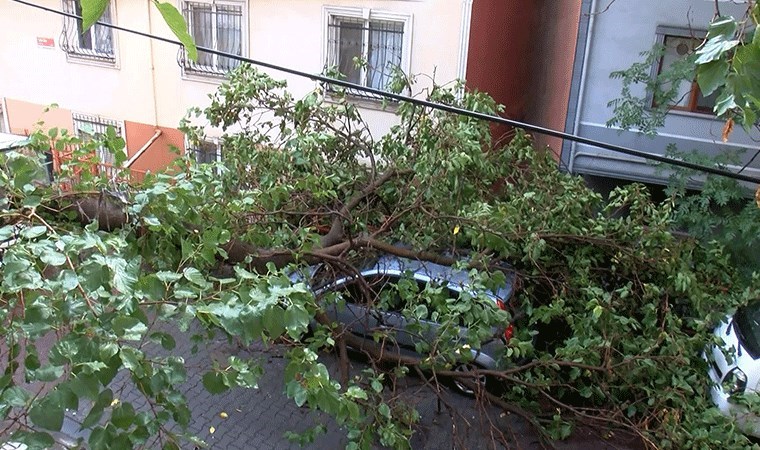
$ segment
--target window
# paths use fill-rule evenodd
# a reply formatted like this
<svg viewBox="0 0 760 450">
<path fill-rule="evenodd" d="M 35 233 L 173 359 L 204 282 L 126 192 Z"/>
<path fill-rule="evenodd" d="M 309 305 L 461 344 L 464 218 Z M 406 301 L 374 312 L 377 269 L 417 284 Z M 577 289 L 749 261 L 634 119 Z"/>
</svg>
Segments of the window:
<svg viewBox="0 0 760 450">
<path fill-rule="evenodd" d="M 703 41 L 702 37 L 690 34 L 689 30 L 683 30 L 658 27 L 658 43 L 663 46 L 664 52 L 657 64 L 656 76 L 673 67 L 676 62 L 693 53 L 697 47 L 701 45 Z M 674 110 L 712 114 L 717 96 L 716 91 L 707 97 L 703 96 L 696 81 L 682 81 L 679 86 L 670 108 Z M 657 106 L 653 98 L 652 105 Z M 667 84 L 663 89 L 668 89 Z"/>
<path fill-rule="evenodd" d="M 203 47 L 226 53 L 242 56 L 244 49 L 244 13 L 242 4 L 216 1 L 208 2 L 183 2 L 183 12 L 188 24 L 188 28 L 198 47 Z M 237 59 L 221 56 L 199 50 L 197 62 L 191 61 L 184 50 L 180 49 L 180 63 L 186 73 L 220 76 L 237 67 L 241 63 Z"/>
<path fill-rule="evenodd" d="M 388 89 L 395 69 L 408 70 L 408 39 L 411 21 L 410 17 L 381 12 L 347 8 L 327 8 L 327 43 L 326 62 L 328 66 L 336 68 L 350 82 L 378 89 Z M 357 95 L 367 95 L 360 92 L 348 92 Z"/>
<path fill-rule="evenodd" d="M 82 20 L 65 17 L 63 29 L 60 40 L 61 48 L 70 56 L 98 61 L 115 63 L 115 50 L 113 30 L 103 25 L 95 24 L 86 31 L 83 31 Z M 63 7 L 65 12 L 81 16 L 82 12 L 80 0 L 64 0 Z M 112 19 L 111 1 L 99 21 L 111 23 Z"/>
<path fill-rule="evenodd" d="M 217 162 L 221 160 L 221 149 L 219 143 L 216 141 L 207 141 L 205 140 L 200 142 L 198 146 L 189 147 L 187 151 L 191 152 L 195 161 L 200 164 Z"/>
<path fill-rule="evenodd" d="M 116 136 L 124 138 L 123 123 L 115 120 L 102 118 L 98 116 L 86 115 L 84 114 L 72 113 L 74 129 L 78 137 L 85 139 L 88 137 L 95 138 L 105 135 L 109 126 L 114 128 Z M 118 170 L 113 167 L 116 163 L 115 156 L 107 147 L 100 145 L 97 150 L 97 155 L 101 165 L 100 169 L 105 171 L 110 177 L 115 176 Z"/>
</svg>

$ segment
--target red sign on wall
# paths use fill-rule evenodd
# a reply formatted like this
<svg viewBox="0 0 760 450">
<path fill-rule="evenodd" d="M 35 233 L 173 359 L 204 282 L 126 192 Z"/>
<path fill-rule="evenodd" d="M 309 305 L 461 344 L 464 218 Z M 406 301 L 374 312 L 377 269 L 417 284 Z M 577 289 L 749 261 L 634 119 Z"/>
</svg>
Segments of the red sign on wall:
<svg viewBox="0 0 760 450">
<path fill-rule="evenodd" d="M 52 48 L 55 46 L 54 39 L 49 37 L 37 37 L 37 45 L 41 47 Z"/>
</svg>

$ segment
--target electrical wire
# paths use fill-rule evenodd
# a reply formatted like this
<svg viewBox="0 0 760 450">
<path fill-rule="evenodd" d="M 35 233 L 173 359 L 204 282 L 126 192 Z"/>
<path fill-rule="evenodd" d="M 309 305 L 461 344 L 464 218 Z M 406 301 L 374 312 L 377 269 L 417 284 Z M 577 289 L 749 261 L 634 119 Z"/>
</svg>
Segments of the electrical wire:
<svg viewBox="0 0 760 450">
<path fill-rule="evenodd" d="M 368 93 L 385 98 L 477 119 L 501 124 L 540 134 L 554 137 L 611 151 L 662 163 L 751 183 L 760 184 L 760 178 L 713 167 L 701 165 L 664 156 L 641 151 L 630 148 L 588 138 L 536 125 L 439 103 L 433 102 L 357 84 L 346 81 L 253 59 L 230 53 L 198 46 L 198 51 L 233 59 L 266 68 L 328 84 Z M 97 20 L 96 24 L 128 33 L 176 45 L 183 46 L 180 41 L 159 36 L 103 22 Z M 63 16 L 81 20 L 81 16 L 36 4 L 23 0 L 10 0 L 17 3 Z"/>
</svg>

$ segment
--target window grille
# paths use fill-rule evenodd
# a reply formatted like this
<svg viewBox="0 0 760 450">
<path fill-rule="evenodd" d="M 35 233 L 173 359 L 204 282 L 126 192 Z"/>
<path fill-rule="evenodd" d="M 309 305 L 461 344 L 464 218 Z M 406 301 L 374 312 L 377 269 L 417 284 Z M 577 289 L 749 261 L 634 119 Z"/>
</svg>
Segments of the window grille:
<svg viewBox="0 0 760 450">
<path fill-rule="evenodd" d="M 188 28 L 198 47 L 204 47 L 231 54 L 242 56 L 244 43 L 243 22 L 243 5 L 230 4 L 198 2 L 183 2 L 183 13 L 188 24 Z M 199 50 L 197 63 L 189 59 L 184 48 L 180 48 L 179 55 L 179 63 L 187 73 L 222 76 L 239 65 L 240 61 L 236 59 L 217 55 Z"/>
<path fill-rule="evenodd" d="M 404 41 L 404 22 L 381 20 L 368 20 L 352 17 L 332 16 L 328 26 L 328 65 L 335 67 L 350 82 L 378 89 L 388 89 L 395 69 L 401 66 L 402 62 Z M 351 95 L 368 95 L 350 91 Z"/>
<path fill-rule="evenodd" d="M 106 135 L 108 127 L 113 127 L 116 135 L 123 138 L 124 136 L 123 125 L 120 121 L 89 115 L 72 113 L 74 129 L 77 135 L 82 139 L 93 138 L 98 138 Z M 100 145 L 96 150 L 98 158 L 101 164 L 101 168 L 111 179 L 117 175 L 118 169 L 115 165 L 116 163 L 115 156 L 105 145 Z"/>
<path fill-rule="evenodd" d="M 201 141 L 199 145 L 189 148 L 189 150 L 192 154 L 196 162 L 200 164 L 211 163 L 221 160 L 221 150 L 219 144 L 213 141 Z"/>
<path fill-rule="evenodd" d="M 81 58 L 107 62 L 115 62 L 114 38 L 112 29 L 102 25 L 94 24 L 87 31 L 83 31 L 82 20 L 64 16 L 64 25 L 60 40 L 61 48 L 69 55 Z M 80 0 L 63 0 L 63 8 L 65 12 L 81 16 L 82 12 Z M 99 22 L 112 23 L 111 7 L 107 6 Z"/>
</svg>

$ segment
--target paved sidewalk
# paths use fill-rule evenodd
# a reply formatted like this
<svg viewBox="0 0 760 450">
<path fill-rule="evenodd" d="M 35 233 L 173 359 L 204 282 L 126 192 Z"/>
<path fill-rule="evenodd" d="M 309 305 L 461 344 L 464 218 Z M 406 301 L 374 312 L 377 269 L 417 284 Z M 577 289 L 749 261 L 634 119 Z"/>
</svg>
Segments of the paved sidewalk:
<svg viewBox="0 0 760 450">
<path fill-rule="evenodd" d="M 303 408 L 299 408 L 284 394 L 283 371 L 287 361 L 283 358 L 288 348 L 283 345 L 264 346 L 261 342 L 245 348 L 220 335 L 200 346 L 197 353 L 192 353 L 191 332 L 179 333 L 174 331 L 177 347 L 171 353 L 185 358 L 188 378 L 183 387 L 192 415 L 188 431 L 205 441 L 211 449 L 239 450 L 258 449 L 274 450 L 302 448 L 285 437 L 286 431 L 303 432 L 318 424 L 323 424 L 328 431 L 307 448 L 330 450 L 344 448 L 347 442 L 345 434 L 329 416 Z M 445 403 L 455 412 L 453 418 L 446 406 L 438 401 L 419 378 L 409 375 L 398 384 L 396 394 L 417 408 L 422 418 L 410 443 L 415 450 L 478 449 L 543 449 L 533 429 L 518 417 L 502 413 L 494 407 L 478 405 L 471 399 L 448 390 L 443 393 Z M 257 389 L 234 389 L 218 395 L 209 394 L 202 385 L 202 377 L 214 360 L 224 362 L 231 355 L 261 361 L 265 371 Z M 588 433 L 579 433 L 569 441 L 555 443 L 555 449 L 632 449 L 636 447 L 615 445 Z M 126 380 L 126 373 L 121 373 L 115 380 L 112 387 L 115 396 L 123 401 L 131 401 L 136 409 L 147 408 L 145 400 Z M 68 412 L 62 433 L 72 438 L 81 437 L 86 441 L 87 436 L 79 430 L 78 421 L 83 419 L 83 413 Z M 333 375 L 337 377 L 337 359 L 329 354 L 322 354 L 321 358 Z M 357 373 L 367 366 L 359 360 L 351 360 L 351 371 Z M 186 442 L 182 448 L 193 450 L 193 445 Z M 147 351 L 162 352 L 157 346 Z"/>
</svg>

